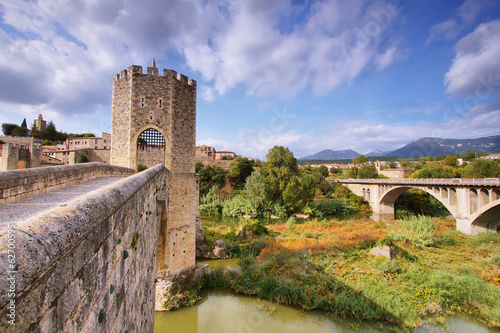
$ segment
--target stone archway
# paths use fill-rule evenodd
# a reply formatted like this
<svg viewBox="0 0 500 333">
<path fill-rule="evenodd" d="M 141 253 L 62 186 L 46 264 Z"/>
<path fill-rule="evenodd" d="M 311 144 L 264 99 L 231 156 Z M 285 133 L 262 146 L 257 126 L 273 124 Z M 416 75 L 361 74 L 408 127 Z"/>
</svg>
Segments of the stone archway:
<svg viewBox="0 0 500 333">
<path fill-rule="evenodd" d="M 137 150 L 137 166 L 142 165 L 147 167 L 151 167 L 160 164 L 165 164 L 166 152 L 166 141 L 164 136 L 157 130 L 153 128 L 147 128 L 138 136 L 136 144 Z"/>
</svg>

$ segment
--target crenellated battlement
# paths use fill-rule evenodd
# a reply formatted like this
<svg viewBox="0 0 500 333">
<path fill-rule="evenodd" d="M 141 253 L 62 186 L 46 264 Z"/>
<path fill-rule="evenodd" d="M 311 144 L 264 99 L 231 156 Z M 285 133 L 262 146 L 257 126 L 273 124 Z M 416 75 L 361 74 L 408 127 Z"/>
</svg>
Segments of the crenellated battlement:
<svg viewBox="0 0 500 333">
<path fill-rule="evenodd" d="M 159 68 L 153 67 L 148 67 L 145 74 L 143 72 L 142 66 L 135 65 L 132 65 L 122 71 L 114 76 L 114 82 L 123 79 L 127 79 L 129 74 L 133 75 L 136 74 L 145 75 L 156 76 L 160 76 Z M 196 87 L 197 83 L 196 80 L 190 79 L 186 76 L 175 71 L 170 69 L 163 69 L 163 77 L 172 77 L 185 84 L 191 86 Z"/>
</svg>

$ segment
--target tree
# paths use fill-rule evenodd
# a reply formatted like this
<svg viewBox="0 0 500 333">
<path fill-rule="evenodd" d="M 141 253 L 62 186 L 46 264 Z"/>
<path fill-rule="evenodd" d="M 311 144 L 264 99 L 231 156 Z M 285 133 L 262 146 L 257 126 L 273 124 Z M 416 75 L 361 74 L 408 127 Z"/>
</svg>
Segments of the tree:
<svg viewBox="0 0 500 333">
<path fill-rule="evenodd" d="M 26 118 L 25 117 L 21 125 L 21 128 L 27 128 Z"/>
<path fill-rule="evenodd" d="M 237 157 L 235 160 L 231 161 L 231 165 L 229 173 L 230 178 L 235 181 L 237 185 L 244 183 L 253 171 L 253 163 L 247 158 Z"/>
<path fill-rule="evenodd" d="M 301 189 L 299 181 L 296 176 L 292 176 L 290 180 L 287 184 L 282 194 L 284 204 L 286 205 L 289 211 L 293 212 L 299 210 L 299 203 L 301 199 Z"/>
<path fill-rule="evenodd" d="M 481 159 L 479 158 L 472 163 L 466 167 L 465 171 L 466 177 L 471 178 L 493 178 L 500 177 L 500 166 L 498 162 L 494 160 Z"/>
<path fill-rule="evenodd" d="M 19 127 L 17 127 L 13 129 L 11 135 L 14 136 L 20 137 L 24 137 L 29 135 L 29 132 L 27 128 Z"/>
<path fill-rule="evenodd" d="M 226 173 L 221 167 L 217 166 L 211 167 L 213 166 L 208 165 L 204 168 L 202 163 L 201 166 L 197 163 L 194 168 L 199 170 L 196 171 L 199 175 L 200 183 L 199 188 L 200 192 L 200 196 L 207 194 L 211 187 L 216 186 L 219 188 L 225 187 L 225 179 Z"/>
<path fill-rule="evenodd" d="M 319 167 L 312 170 L 320 174 L 325 178 L 328 177 L 329 173 L 329 172 L 328 168 L 324 165 L 322 165 Z"/>
<path fill-rule="evenodd" d="M 444 158 L 444 164 L 450 166 L 458 166 L 458 160 L 457 156 L 453 155 L 451 155 Z"/>
<path fill-rule="evenodd" d="M 8 123 L 3 123 L 2 126 L 2 130 L 4 135 L 9 136 L 7 135 L 12 135 L 12 132 L 15 128 L 20 127 L 16 124 Z"/>
<path fill-rule="evenodd" d="M 363 155 L 361 155 L 357 157 L 353 160 L 353 164 L 362 164 L 368 162 L 368 158 Z"/>
<path fill-rule="evenodd" d="M 313 175 L 304 175 L 300 180 L 300 186 L 301 184 L 300 193 L 300 203 L 302 209 L 304 207 L 313 201 L 315 196 L 316 190 L 316 183 Z"/>
<path fill-rule="evenodd" d="M 255 207 L 255 209 L 257 212 L 261 211 L 261 207 L 263 206 L 267 199 L 268 193 L 268 186 L 265 178 L 261 171 L 253 171 L 246 181 L 244 191 L 245 195 Z"/>
<path fill-rule="evenodd" d="M 284 191 L 290 179 L 297 176 L 299 172 L 297 160 L 289 150 L 289 149 L 282 146 L 275 146 L 269 150 L 266 156 L 267 160 L 263 168 L 266 174 L 266 178 L 270 188 L 271 199 L 276 200 L 282 197 L 281 193 Z"/>
<path fill-rule="evenodd" d="M 412 173 L 411 174 L 410 178 L 461 178 L 460 170 L 458 168 L 445 165 L 426 165 L 426 166 Z"/>
<path fill-rule="evenodd" d="M 374 165 L 364 165 L 359 169 L 358 174 L 358 178 L 363 179 L 378 178 L 378 174 Z"/>
</svg>

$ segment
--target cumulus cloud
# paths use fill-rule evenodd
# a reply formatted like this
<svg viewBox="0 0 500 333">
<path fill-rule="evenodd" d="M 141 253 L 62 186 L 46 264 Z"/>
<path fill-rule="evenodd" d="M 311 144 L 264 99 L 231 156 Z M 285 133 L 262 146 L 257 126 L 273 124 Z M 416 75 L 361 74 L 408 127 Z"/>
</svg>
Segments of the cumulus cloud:
<svg viewBox="0 0 500 333">
<path fill-rule="evenodd" d="M 144 63 L 154 56 L 165 59 L 182 57 L 189 69 L 201 74 L 200 96 L 208 102 L 241 86 L 247 94 L 261 96 L 278 95 L 290 97 L 308 88 L 318 94 L 327 94 L 346 81 L 350 82 L 368 68 L 383 69 L 398 60 L 399 51 L 396 43 L 385 40 L 393 24 L 398 20 L 400 8 L 384 0 L 364 0 L 356 2 L 341 0 L 315 1 L 309 5 L 297 4 L 290 0 L 264 1 L 201 1 L 116 0 L 112 1 L 65 0 L 48 0 L 30 1 L 6 0 L 0 4 L 0 22 L 4 28 L 0 32 L 0 100 L 9 112 L 23 104 L 23 111 L 34 117 L 41 111 L 54 114 L 60 117 L 97 113 L 108 118 L 112 75 L 133 63 Z"/>
<path fill-rule="evenodd" d="M 189 66 L 202 74 L 204 79 L 213 83 L 213 92 L 221 96 L 240 84 L 246 87 L 247 93 L 262 96 L 277 94 L 284 96 L 293 96 L 307 87 L 311 87 L 316 94 L 324 94 L 330 92 L 343 83 L 353 79 L 369 66 L 375 65 L 382 69 L 396 60 L 398 51 L 394 43 L 385 46 L 381 46 L 388 29 L 396 22 L 400 9 L 383 1 L 365 1 L 361 4 L 348 1 L 331 0 L 313 3 L 310 8 L 296 6 L 295 10 L 285 10 L 292 7 L 288 1 L 249 2 L 241 1 L 237 2 L 229 9 L 222 25 L 218 27 L 212 37 L 203 44 L 188 45 L 183 51 Z M 290 20 L 298 22 L 291 30 L 280 27 L 279 16 L 291 15 Z"/>
<path fill-rule="evenodd" d="M 449 19 L 432 26 L 429 31 L 429 36 L 427 40 L 428 43 L 442 39 L 447 40 L 453 40 L 458 36 L 461 31 L 475 22 L 480 12 L 490 7 L 495 5 L 495 0 L 466 0 L 463 4 L 458 7 L 452 18 Z"/>
<path fill-rule="evenodd" d="M 456 54 L 451 67 L 445 75 L 444 84 L 447 86 L 446 91 L 453 94 L 461 95 L 480 94 L 491 93 L 500 91 L 500 63 L 498 60 L 500 57 L 500 21 L 497 20 L 479 25 L 475 30 L 457 42 L 455 46 Z"/>
<path fill-rule="evenodd" d="M 243 129 L 234 141 L 206 139 L 199 142 L 211 142 L 217 149 L 231 150 L 243 155 L 263 159 L 271 147 L 278 145 L 289 147 L 296 157 L 303 157 L 327 149 L 339 150 L 344 149 L 352 149 L 363 154 L 374 150 L 391 151 L 402 147 L 410 142 L 424 137 L 455 138 L 473 138 L 496 135 L 500 126 L 500 101 L 495 101 L 487 103 L 480 104 L 464 112 L 453 112 L 453 116 L 444 113 L 442 119 L 436 122 L 422 121 L 413 124 L 380 122 L 364 119 L 339 119 L 331 121 L 326 125 L 307 132 L 299 132 L 289 126 L 280 127 L 276 130 L 270 126 L 263 126 L 252 129 Z M 300 118 L 295 120 L 300 122 Z"/>
</svg>

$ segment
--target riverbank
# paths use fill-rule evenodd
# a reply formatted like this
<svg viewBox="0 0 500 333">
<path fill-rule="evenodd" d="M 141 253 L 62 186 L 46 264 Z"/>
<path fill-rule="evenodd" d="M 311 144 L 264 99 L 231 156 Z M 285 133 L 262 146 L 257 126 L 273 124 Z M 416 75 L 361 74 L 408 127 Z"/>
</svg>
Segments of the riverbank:
<svg viewBox="0 0 500 333">
<path fill-rule="evenodd" d="M 238 233 L 242 223 L 203 221 L 207 243 L 218 239 L 226 241 L 230 256 L 240 258 L 238 270 L 215 269 L 203 280 L 203 287 L 208 289 L 229 288 L 239 293 L 306 310 L 321 310 L 340 318 L 348 318 L 365 321 L 393 331 L 410 330 L 427 322 L 443 324 L 449 316 L 469 315 L 483 322 L 486 326 L 500 328 L 500 234 L 491 233 L 474 236 L 468 236 L 455 231 L 454 220 L 432 220 L 427 218 L 410 221 L 376 222 L 366 219 L 353 220 L 313 219 L 306 221 L 291 219 L 286 222 L 268 224 L 263 230 L 263 223 L 254 221 L 250 223 L 260 232 L 252 232 L 250 237 Z M 393 259 L 369 254 L 373 247 L 389 245 L 397 255 Z"/>
</svg>

